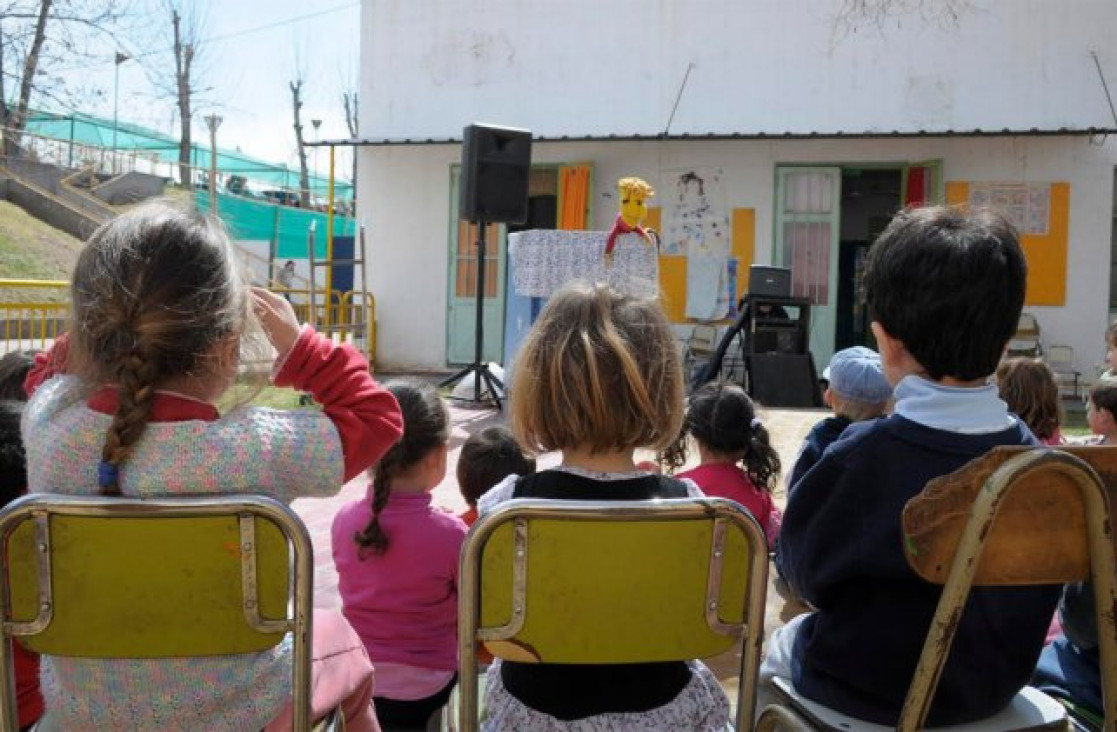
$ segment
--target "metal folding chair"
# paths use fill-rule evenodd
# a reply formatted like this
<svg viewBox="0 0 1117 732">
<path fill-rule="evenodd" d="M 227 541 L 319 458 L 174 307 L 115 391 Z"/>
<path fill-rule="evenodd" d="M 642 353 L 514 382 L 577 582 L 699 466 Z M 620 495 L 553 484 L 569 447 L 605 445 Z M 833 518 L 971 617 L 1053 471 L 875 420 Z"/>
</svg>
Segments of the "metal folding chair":
<svg viewBox="0 0 1117 732">
<path fill-rule="evenodd" d="M 16 730 L 14 676 L 9 637 L 19 637 L 27 647 L 41 654 L 95 658 L 168 658 L 260 652 L 279 644 L 288 632 L 293 634 L 293 690 L 295 730 L 310 730 L 310 692 L 313 553 L 309 536 L 300 519 L 284 504 L 263 496 L 235 495 L 192 498 L 131 499 L 38 494 L 21 498 L 0 511 L 0 537 L 6 548 L 3 556 L 5 581 L 0 581 L 3 637 L 0 641 L 0 699 L 3 705 L 2 729 Z"/>
<path fill-rule="evenodd" d="M 597 502 L 514 500 L 481 518 L 472 528 L 462 552 L 459 594 L 459 729 L 468 732 L 478 728 L 478 675 L 475 645 L 480 641 L 498 658 L 523 662 L 560 663 L 634 663 L 706 658 L 725 652 L 744 639 L 738 690 L 738 729 L 750 729 L 763 631 L 768 565 L 767 545 L 761 527 L 738 504 L 721 499 L 672 499 L 641 502 Z"/>
<path fill-rule="evenodd" d="M 1097 601 L 1103 689 L 1106 707 L 1105 731 L 1117 732 L 1117 630 L 1113 609 L 1117 604 L 1117 569 L 1111 524 L 1112 516 L 1108 489 L 1098 473 L 1109 476 L 1117 472 L 1117 450 L 1110 448 L 1077 448 L 1072 450 L 999 448 L 951 474 L 929 482 L 924 491 L 907 503 L 903 516 L 905 554 L 914 571 L 924 579 L 944 587 L 896 728 L 905 732 L 923 728 L 961 614 L 972 586 L 1050 584 L 1093 579 Z M 776 689 L 784 701 L 763 710 L 756 730 L 873 730 L 886 728 L 854 720 L 799 696 L 786 680 L 777 680 Z M 1059 703 L 1035 689 L 1025 688 L 1005 711 L 990 720 L 938 729 L 956 731 L 1067 729 L 1067 716 Z"/>
</svg>

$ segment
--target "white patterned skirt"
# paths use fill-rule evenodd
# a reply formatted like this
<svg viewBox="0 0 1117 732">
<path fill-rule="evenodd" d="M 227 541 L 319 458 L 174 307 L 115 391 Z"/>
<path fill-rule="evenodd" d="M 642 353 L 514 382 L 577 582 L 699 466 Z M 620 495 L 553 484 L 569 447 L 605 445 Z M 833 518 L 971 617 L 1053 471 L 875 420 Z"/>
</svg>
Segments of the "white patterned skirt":
<svg viewBox="0 0 1117 732">
<path fill-rule="evenodd" d="M 691 680 L 671 702 L 648 711 L 628 713 L 608 713 L 571 721 L 565 721 L 527 707 L 507 691 L 501 680 L 500 659 L 494 661 L 487 674 L 483 716 L 481 728 L 485 732 L 512 730 L 594 732 L 612 730 L 696 730 L 704 732 L 718 732 L 729 729 L 730 715 L 729 701 L 717 680 L 705 665 L 698 661 L 687 662 L 692 674 Z"/>
</svg>

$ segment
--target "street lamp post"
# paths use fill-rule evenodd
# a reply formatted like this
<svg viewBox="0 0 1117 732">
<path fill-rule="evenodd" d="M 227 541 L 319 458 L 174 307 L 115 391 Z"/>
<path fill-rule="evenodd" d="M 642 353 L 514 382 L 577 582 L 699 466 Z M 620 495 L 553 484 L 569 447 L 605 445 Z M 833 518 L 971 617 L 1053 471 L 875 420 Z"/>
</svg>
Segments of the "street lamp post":
<svg viewBox="0 0 1117 732">
<path fill-rule="evenodd" d="M 128 54 L 118 51 L 115 54 L 114 85 L 114 104 L 112 154 L 112 168 L 114 175 L 117 171 L 117 142 L 118 108 L 119 72 L 120 65 L 131 58 Z"/>
<path fill-rule="evenodd" d="M 209 114 L 205 118 L 210 134 L 210 141 L 211 149 L 209 178 L 210 212 L 211 216 L 217 216 L 218 210 L 218 204 L 216 183 L 217 167 L 217 153 L 216 136 L 217 130 L 223 120 L 221 116 L 214 114 Z"/>
<path fill-rule="evenodd" d="M 317 184 L 318 170 L 317 164 L 318 148 L 316 145 L 313 152 L 313 173 L 314 183 L 311 187 L 311 194 L 314 191 Z M 322 123 L 322 119 L 312 119 L 311 122 L 314 132 L 314 140 L 316 144 L 319 139 L 319 129 Z M 312 202 L 312 209 L 314 204 Z"/>
</svg>

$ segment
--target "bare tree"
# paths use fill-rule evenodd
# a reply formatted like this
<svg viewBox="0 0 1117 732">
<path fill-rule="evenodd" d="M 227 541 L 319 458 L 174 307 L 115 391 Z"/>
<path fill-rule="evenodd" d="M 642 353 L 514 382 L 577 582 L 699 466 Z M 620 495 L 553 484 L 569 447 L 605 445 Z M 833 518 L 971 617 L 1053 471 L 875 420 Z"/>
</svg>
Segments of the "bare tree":
<svg viewBox="0 0 1117 732">
<path fill-rule="evenodd" d="M 294 126 L 300 167 L 300 200 L 302 208 L 309 208 L 310 203 L 309 190 L 309 179 L 305 141 L 301 119 L 301 110 L 303 103 L 301 96 L 304 81 L 301 77 L 288 83 L 292 94 Z"/>
<path fill-rule="evenodd" d="M 358 103 L 358 96 L 356 91 L 347 91 L 342 93 L 342 99 L 348 131 L 351 139 L 356 140 L 358 136 L 359 128 Z M 356 202 L 357 188 L 357 178 L 358 168 L 357 147 L 352 145 L 352 167 L 351 182 L 352 200 Z"/>
<path fill-rule="evenodd" d="M 6 129 L 5 152 L 11 154 L 19 150 L 33 98 L 43 97 L 65 106 L 70 92 L 63 70 L 95 62 L 103 53 L 105 40 L 119 46 L 118 33 L 122 30 L 123 4 L 120 0 L 8 0 L 0 5 L 0 121 Z"/>
<path fill-rule="evenodd" d="M 160 0 L 155 16 L 147 15 L 145 21 L 159 30 L 145 34 L 146 42 L 136 49 L 134 56 L 144 70 L 151 85 L 153 97 L 161 103 L 171 105 L 179 121 L 178 161 L 180 182 L 185 187 L 192 186 L 194 161 L 193 117 L 206 102 L 199 98 L 200 88 L 207 73 L 206 17 L 197 4 L 181 0 Z"/>
<path fill-rule="evenodd" d="M 180 124 L 179 156 L 180 182 L 185 187 L 189 187 L 193 180 L 192 169 L 192 109 L 191 104 L 192 98 L 191 75 L 196 49 L 195 39 L 191 37 L 184 38 L 181 18 L 176 8 L 172 8 L 173 44 L 176 103 L 178 108 Z M 187 31 L 187 36 L 191 36 L 193 31 Z"/>
</svg>

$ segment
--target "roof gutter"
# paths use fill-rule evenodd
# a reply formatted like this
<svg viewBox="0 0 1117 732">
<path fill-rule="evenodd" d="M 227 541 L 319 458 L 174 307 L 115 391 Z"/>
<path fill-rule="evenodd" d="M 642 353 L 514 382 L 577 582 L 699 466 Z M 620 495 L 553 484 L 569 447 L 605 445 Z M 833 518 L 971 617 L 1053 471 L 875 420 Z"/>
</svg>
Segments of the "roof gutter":
<svg viewBox="0 0 1117 732">
<path fill-rule="evenodd" d="M 965 137 L 969 138 L 992 137 L 1027 137 L 1106 136 L 1117 133 L 1117 127 L 1090 127 L 1086 128 L 1031 129 L 911 131 L 819 132 L 748 133 L 668 134 L 656 134 L 557 136 L 538 135 L 533 137 L 534 143 L 593 142 L 676 142 L 742 140 L 770 140 L 887 139 L 934 138 Z M 323 140 L 303 143 L 308 147 L 373 147 L 394 146 L 461 145 L 461 138 L 356 138 Z"/>
</svg>

